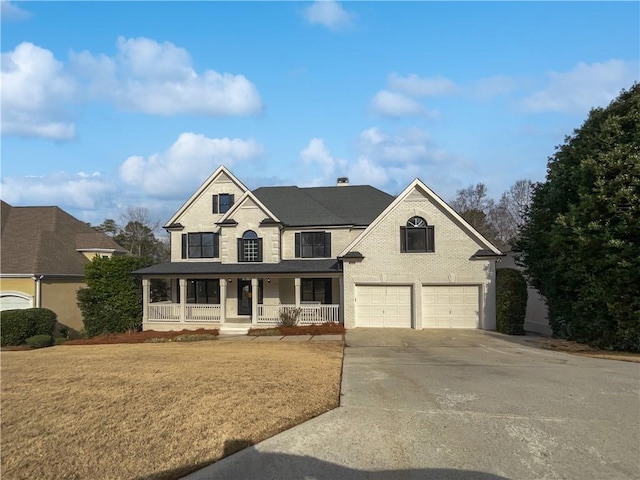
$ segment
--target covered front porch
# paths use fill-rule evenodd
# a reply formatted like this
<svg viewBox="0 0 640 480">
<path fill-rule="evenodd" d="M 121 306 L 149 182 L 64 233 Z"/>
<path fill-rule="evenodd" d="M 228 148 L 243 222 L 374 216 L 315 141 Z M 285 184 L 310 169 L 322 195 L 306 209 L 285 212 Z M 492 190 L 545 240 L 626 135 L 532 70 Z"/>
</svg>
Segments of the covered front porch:
<svg viewBox="0 0 640 480">
<path fill-rule="evenodd" d="M 282 312 L 296 314 L 300 325 L 342 322 L 342 275 L 286 276 L 279 275 L 257 276 L 218 276 L 201 274 L 176 277 L 146 277 L 142 279 L 143 295 L 143 330 L 166 331 L 187 329 L 231 327 L 235 325 L 256 328 L 279 325 Z"/>
</svg>

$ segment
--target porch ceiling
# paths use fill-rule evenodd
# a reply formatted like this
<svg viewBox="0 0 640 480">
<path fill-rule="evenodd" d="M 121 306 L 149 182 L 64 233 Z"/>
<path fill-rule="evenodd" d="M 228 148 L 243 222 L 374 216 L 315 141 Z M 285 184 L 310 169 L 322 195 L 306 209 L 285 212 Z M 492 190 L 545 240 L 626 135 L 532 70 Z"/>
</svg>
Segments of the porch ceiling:
<svg viewBox="0 0 640 480">
<path fill-rule="evenodd" d="M 298 273 L 302 274 L 319 273 L 325 274 L 332 273 L 341 273 L 340 263 L 335 259 L 321 259 L 319 260 L 284 260 L 278 263 L 248 263 L 226 264 L 218 262 L 167 262 L 137 270 L 133 274 L 143 276 L 153 276 L 157 275 L 170 276 L 189 274 L 219 274 L 224 276 L 228 275 L 263 274 L 293 274 Z"/>
</svg>

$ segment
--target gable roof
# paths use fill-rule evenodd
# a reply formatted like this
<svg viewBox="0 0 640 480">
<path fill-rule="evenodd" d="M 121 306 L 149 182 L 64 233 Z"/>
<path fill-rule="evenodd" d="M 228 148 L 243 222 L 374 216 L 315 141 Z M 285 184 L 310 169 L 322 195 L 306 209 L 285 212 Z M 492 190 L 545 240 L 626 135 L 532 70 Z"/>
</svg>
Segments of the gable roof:
<svg viewBox="0 0 640 480">
<path fill-rule="evenodd" d="M 175 214 L 166 223 L 163 228 L 168 228 L 177 222 L 179 218 L 189 206 L 193 204 L 208 187 L 212 183 L 221 175 L 225 175 L 244 192 L 248 191 L 248 188 L 233 175 L 224 165 L 220 165 L 202 184 L 195 193 L 191 195 Z"/>
<path fill-rule="evenodd" d="M 1 274 L 37 274 L 84 275 L 84 265 L 89 261 L 81 251 L 94 251 L 125 252 L 125 250 L 108 236 L 97 231 L 56 206 L 42 207 L 14 207 L 3 201 L 1 205 L 1 235 L 0 242 Z"/>
<path fill-rule="evenodd" d="M 359 186 L 319 187 L 302 188 L 294 186 L 270 187 L 262 187 L 254 190 L 253 194 L 287 226 L 335 226 L 344 225 L 365 226 L 369 224 L 393 201 L 394 197 L 369 185 Z"/>
<path fill-rule="evenodd" d="M 417 177 L 401 194 L 396 197 L 394 201 L 390 203 L 384 211 L 378 215 L 376 219 L 368 225 L 366 229 L 337 256 L 344 257 L 358 245 L 373 229 L 401 203 L 405 200 L 408 195 L 414 190 L 419 189 L 438 207 L 455 219 L 469 235 L 485 247 L 482 251 L 490 251 L 495 255 L 502 256 L 501 252 L 488 240 L 483 236 L 467 222 L 445 202 L 419 179 Z"/>
<path fill-rule="evenodd" d="M 278 217 L 272 212 L 250 191 L 246 191 L 223 216 L 217 223 L 220 224 L 230 223 L 231 224 L 235 224 L 235 222 L 229 222 L 232 218 L 233 214 L 240 208 L 241 208 L 242 204 L 248 201 L 253 201 L 263 212 L 272 223 L 281 223 Z"/>
</svg>

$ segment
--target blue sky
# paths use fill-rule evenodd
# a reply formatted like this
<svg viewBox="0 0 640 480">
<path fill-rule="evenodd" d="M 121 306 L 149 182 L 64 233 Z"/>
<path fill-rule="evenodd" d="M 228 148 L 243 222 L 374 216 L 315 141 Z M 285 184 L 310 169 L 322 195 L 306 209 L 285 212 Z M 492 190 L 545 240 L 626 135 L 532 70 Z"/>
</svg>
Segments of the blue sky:
<svg viewBox="0 0 640 480">
<path fill-rule="evenodd" d="M 636 2 L 494 2 L 2 2 L 2 199 L 14 205 L 58 205 L 81 219 L 98 225 L 106 217 L 118 219 L 128 206 L 146 206 L 154 219 L 165 222 L 218 165 L 225 164 L 250 188 L 267 185 L 333 185 L 337 176 L 349 176 L 351 184 L 371 184 L 394 195 L 417 176 L 447 201 L 468 184 L 484 182 L 495 199 L 518 179 L 544 180 L 547 159 L 564 137 L 582 124 L 591 107 L 606 106 L 618 93 L 640 79 L 640 4 Z"/>
</svg>

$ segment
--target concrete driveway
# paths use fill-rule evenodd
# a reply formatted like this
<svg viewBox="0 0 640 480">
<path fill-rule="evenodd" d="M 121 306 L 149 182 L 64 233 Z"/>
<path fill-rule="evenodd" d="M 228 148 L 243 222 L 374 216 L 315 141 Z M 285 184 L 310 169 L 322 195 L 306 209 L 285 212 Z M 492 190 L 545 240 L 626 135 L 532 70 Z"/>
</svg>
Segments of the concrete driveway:
<svg viewBox="0 0 640 480">
<path fill-rule="evenodd" d="M 190 476 L 190 480 L 215 478 L 242 479 L 469 479 L 640 479 L 640 364 L 580 357 L 538 349 L 526 344 L 525 339 L 472 330 L 430 330 L 426 331 L 357 329 L 349 332 L 346 338 L 341 404 L 339 408 L 240 452 Z"/>
</svg>

